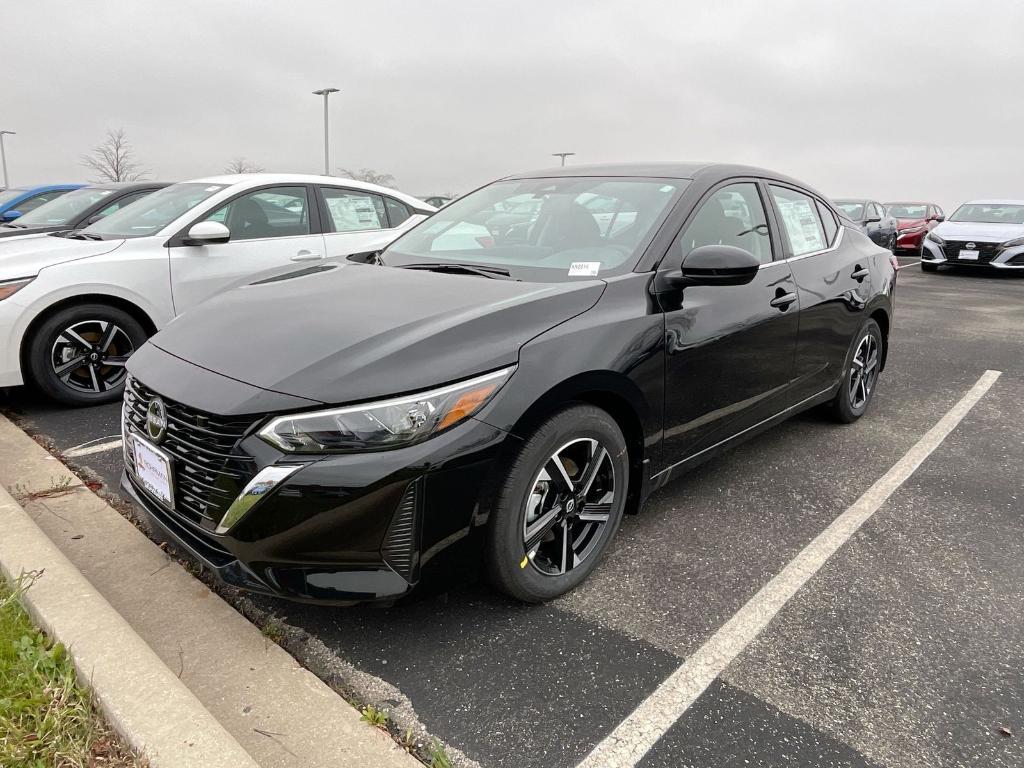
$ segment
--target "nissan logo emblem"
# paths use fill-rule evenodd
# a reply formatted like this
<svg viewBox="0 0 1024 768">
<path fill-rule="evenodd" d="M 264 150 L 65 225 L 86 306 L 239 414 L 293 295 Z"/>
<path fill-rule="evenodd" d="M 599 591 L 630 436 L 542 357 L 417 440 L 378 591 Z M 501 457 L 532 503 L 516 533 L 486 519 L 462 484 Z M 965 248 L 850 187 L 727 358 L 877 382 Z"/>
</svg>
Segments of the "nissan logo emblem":
<svg viewBox="0 0 1024 768">
<path fill-rule="evenodd" d="M 967 242 L 965 246 L 966 249 L 970 249 L 972 250 L 976 249 L 976 244 L 973 242 Z"/>
<path fill-rule="evenodd" d="M 146 431 L 149 437 L 156 443 L 161 443 L 166 434 L 167 428 L 167 418 L 166 407 L 162 399 L 156 397 L 148 405 L 146 417 Z"/>
</svg>

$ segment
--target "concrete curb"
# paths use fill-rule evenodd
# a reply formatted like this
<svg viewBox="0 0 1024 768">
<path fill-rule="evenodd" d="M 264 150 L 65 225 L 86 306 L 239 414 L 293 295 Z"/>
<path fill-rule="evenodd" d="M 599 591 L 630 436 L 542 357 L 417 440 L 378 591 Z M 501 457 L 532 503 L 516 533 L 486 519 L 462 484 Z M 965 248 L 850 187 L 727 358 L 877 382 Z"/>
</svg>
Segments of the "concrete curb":
<svg viewBox="0 0 1024 768">
<path fill-rule="evenodd" d="M 46 536 L 8 492 L 0 487 L 0 569 L 11 584 L 23 573 L 38 572 L 38 577 L 23 596 L 23 603 L 37 625 L 68 648 L 81 681 L 89 685 L 109 723 L 131 746 L 147 757 L 152 767 L 258 768 L 256 763 Z"/>
<path fill-rule="evenodd" d="M 360 720 L 357 710 L 277 645 L 263 636 L 258 628 L 173 560 L 115 509 L 83 485 L 68 468 L 0 414 L 0 484 L 19 498 L 26 514 L 136 634 L 261 768 L 339 767 L 412 768 L 423 765 L 397 745 L 390 736 Z"/>
</svg>

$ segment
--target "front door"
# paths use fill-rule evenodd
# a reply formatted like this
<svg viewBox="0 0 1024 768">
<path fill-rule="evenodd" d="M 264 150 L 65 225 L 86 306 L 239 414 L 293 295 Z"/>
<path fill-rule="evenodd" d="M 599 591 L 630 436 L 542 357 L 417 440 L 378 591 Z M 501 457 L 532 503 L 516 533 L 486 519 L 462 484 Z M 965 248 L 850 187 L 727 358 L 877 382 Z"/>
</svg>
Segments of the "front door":
<svg viewBox="0 0 1024 768">
<path fill-rule="evenodd" d="M 743 286 L 688 286 L 673 294 L 661 294 L 666 326 L 665 459 L 670 464 L 683 460 L 785 409 L 796 345 L 799 309 L 795 284 L 787 263 L 774 257 L 779 254 L 774 226 L 769 224 L 759 184 L 752 179 L 719 187 L 707 197 L 680 236 L 664 265 L 677 267 L 688 252 L 701 245 L 722 244 L 743 248 L 759 258 L 762 265 L 753 281 Z"/>
<path fill-rule="evenodd" d="M 182 245 L 169 248 L 172 291 L 175 313 L 179 314 L 220 292 L 257 279 L 292 264 L 298 269 L 304 262 L 316 262 L 324 257 L 324 238 L 311 221 L 312 200 L 309 188 L 301 184 L 262 188 L 239 195 L 207 216 L 202 220 L 222 222 L 229 229 L 231 236 L 228 242 L 203 245 Z"/>
</svg>

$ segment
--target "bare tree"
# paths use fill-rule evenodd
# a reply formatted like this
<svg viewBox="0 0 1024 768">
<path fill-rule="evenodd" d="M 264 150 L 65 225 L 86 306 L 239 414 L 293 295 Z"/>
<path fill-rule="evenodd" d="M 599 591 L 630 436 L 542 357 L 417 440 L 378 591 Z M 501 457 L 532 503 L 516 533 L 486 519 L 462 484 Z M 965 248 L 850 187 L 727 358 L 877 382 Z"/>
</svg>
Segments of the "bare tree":
<svg viewBox="0 0 1024 768">
<path fill-rule="evenodd" d="M 244 157 L 236 157 L 229 162 L 223 171 L 227 174 L 237 174 L 260 173 L 264 171 L 264 168 Z"/>
<path fill-rule="evenodd" d="M 94 148 L 90 154 L 81 156 L 81 164 L 97 173 L 100 181 L 116 182 L 135 181 L 143 179 L 147 174 L 136 160 L 134 151 L 126 138 L 124 129 L 108 129 L 105 140 Z"/>
<path fill-rule="evenodd" d="M 372 169 L 364 168 L 359 171 L 354 171 L 349 169 L 339 168 L 338 171 L 340 176 L 351 179 L 388 187 L 394 186 L 395 180 L 394 175 L 383 173 L 378 173 Z"/>
</svg>

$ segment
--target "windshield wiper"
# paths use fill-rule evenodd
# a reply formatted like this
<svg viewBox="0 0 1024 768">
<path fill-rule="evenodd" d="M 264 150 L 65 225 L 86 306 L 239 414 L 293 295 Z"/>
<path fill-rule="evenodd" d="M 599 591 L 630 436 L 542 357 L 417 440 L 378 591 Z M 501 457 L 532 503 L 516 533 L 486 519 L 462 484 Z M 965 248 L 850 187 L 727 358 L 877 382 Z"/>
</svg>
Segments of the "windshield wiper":
<svg viewBox="0 0 1024 768">
<path fill-rule="evenodd" d="M 75 231 L 64 234 L 63 236 L 71 239 L 90 240 L 103 240 L 102 236 L 97 234 L 78 231 Z"/>
<path fill-rule="evenodd" d="M 403 265 L 397 265 L 401 268 L 408 269 L 443 272 L 455 272 L 467 274 L 472 274 L 495 279 L 515 280 L 507 269 L 498 267 L 450 262 L 441 262 L 439 263 L 423 263 Z"/>
</svg>

